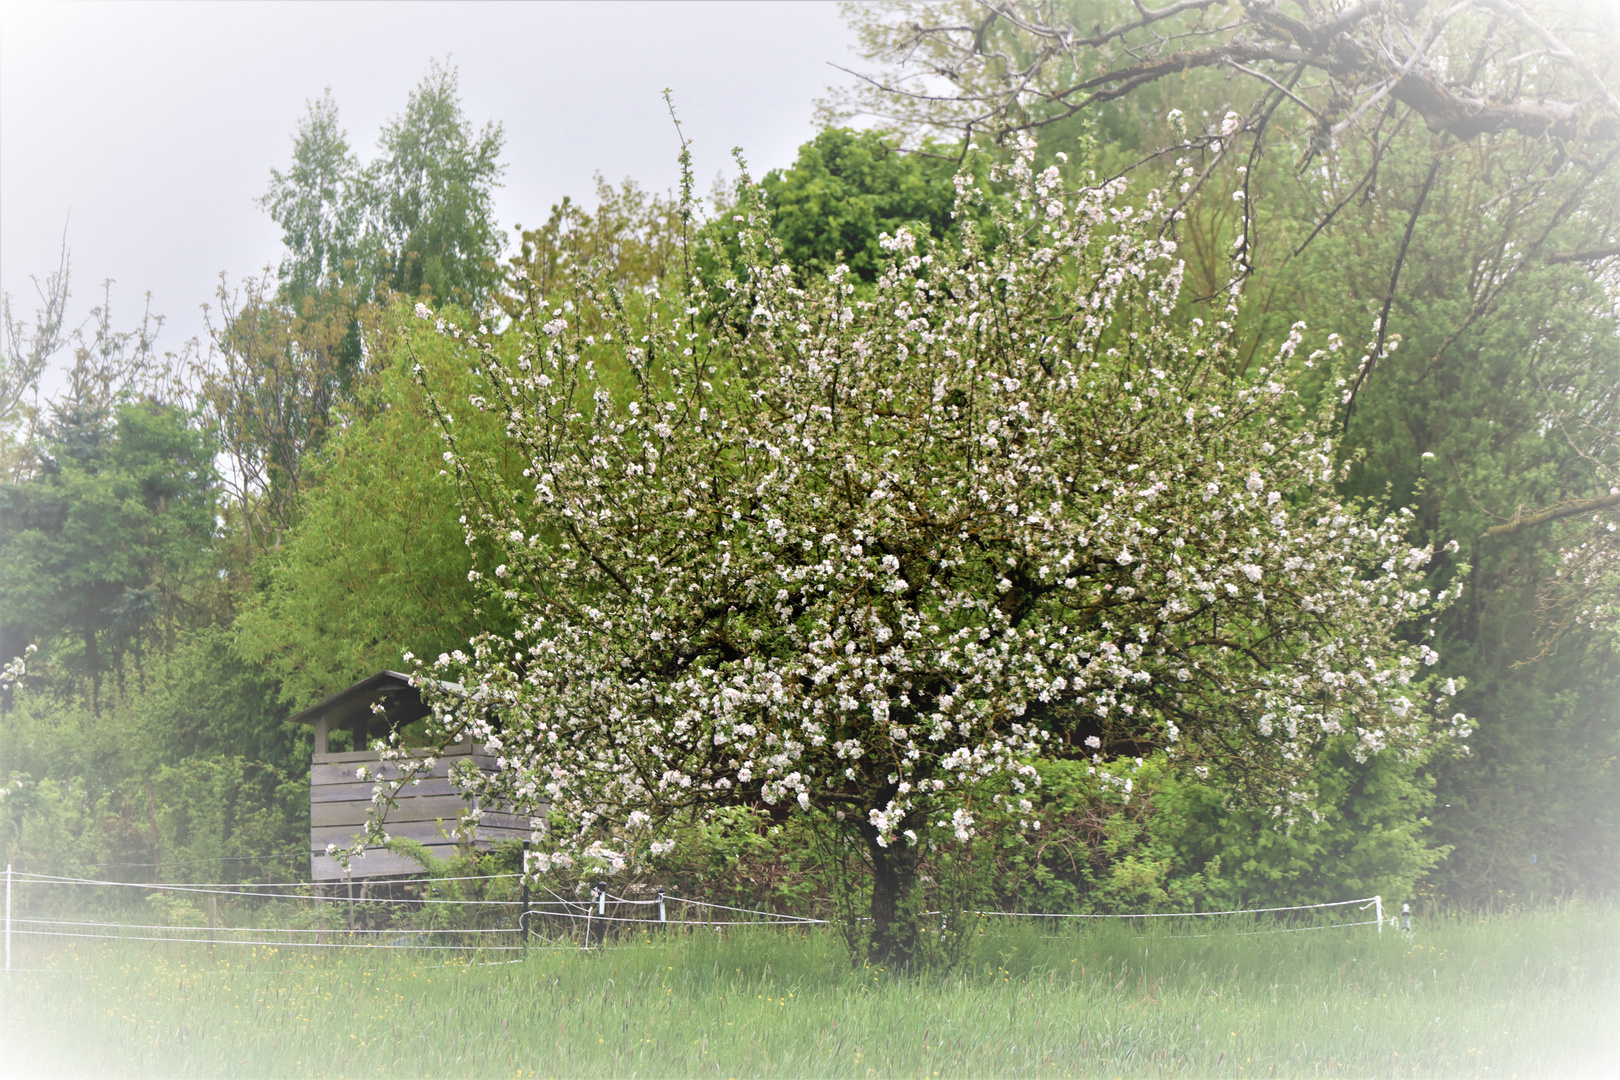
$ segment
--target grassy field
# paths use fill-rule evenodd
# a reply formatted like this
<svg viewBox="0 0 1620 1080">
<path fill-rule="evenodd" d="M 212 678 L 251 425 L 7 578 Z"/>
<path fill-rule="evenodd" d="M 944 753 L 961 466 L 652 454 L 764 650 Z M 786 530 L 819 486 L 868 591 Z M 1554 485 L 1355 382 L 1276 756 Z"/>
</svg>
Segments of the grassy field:
<svg viewBox="0 0 1620 1080">
<path fill-rule="evenodd" d="M 618 943 L 595 953 L 533 951 L 522 963 L 487 966 L 441 954 L 324 952 L 169 945 L 19 948 L 4 990 L 0 1071 L 12 1075 L 177 1076 L 781 1076 L 790 1077 L 1115 1076 L 1620 1076 L 1620 910 L 1578 905 L 1522 914 L 1426 922 L 1411 936 L 1371 928 L 1247 936 L 1230 929 L 1202 937 L 1177 937 L 1175 928 L 1104 925 L 1050 932 L 1024 927 L 986 927 L 971 971 L 919 978 L 851 968 L 828 932 L 750 930 Z"/>
</svg>

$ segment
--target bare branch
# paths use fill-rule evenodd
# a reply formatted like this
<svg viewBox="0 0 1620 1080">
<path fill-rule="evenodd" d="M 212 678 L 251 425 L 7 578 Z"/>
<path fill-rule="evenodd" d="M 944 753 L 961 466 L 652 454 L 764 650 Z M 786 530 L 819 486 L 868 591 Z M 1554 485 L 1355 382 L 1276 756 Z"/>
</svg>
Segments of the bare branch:
<svg viewBox="0 0 1620 1080">
<path fill-rule="evenodd" d="M 1481 536 L 1487 538 L 1507 535 L 1551 521 L 1620 506 L 1620 490 L 1604 496 L 1568 502 L 1543 510 L 1526 515 L 1520 511 L 1508 522 L 1488 528 Z"/>
<path fill-rule="evenodd" d="M 1289 88 L 1278 82 L 1270 76 L 1229 59 L 1226 64 L 1236 70 L 1266 83 L 1280 91 L 1297 104 L 1313 117 L 1319 117 L 1317 111 L 1299 97 Z"/>
<path fill-rule="evenodd" d="M 1149 82 L 1223 64 L 1276 88 L 1277 79 L 1258 64 L 1305 65 L 1328 74 L 1352 111 L 1331 129 L 1339 134 L 1389 96 L 1416 110 L 1432 130 L 1464 139 L 1508 130 L 1531 136 L 1611 141 L 1620 136 L 1620 103 L 1587 61 L 1509 0 L 1458 0 L 1431 18 L 1420 32 L 1407 29 L 1408 8 L 1375 1 L 1351 5 L 1335 15 L 1302 21 L 1279 12 L 1274 0 L 1243 0 L 1240 19 L 1232 25 L 1210 26 L 1199 21 L 1161 33 L 1158 27 L 1195 12 L 1200 19 L 1217 5 L 1199 0 L 1152 9 L 1136 4 L 1136 17 L 1085 34 L 1063 20 L 1056 6 L 1010 0 L 976 0 L 988 15 L 973 26 L 910 24 L 910 33 L 891 26 L 884 53 L 911 70 L 925 69 L 952 82 L 952 91 L 934 94 L 905 89 L 900 78 L 862 77 L 877 94 L 905 95 L 916 105 L 971 106 L 976 127 L 995 122 L 1007 130 L 1039 127 L 1118 98 Z M 1461 15 L 1473 8 L 1493 12 L 1487 43 L 1502 21 L 1526 29 L 1543 43 L 1544 50 L 1574 70 L 1605 106 L 1596 112 L 1576 96 L 1507 96 L 1464 93 L 1491 49 L 1478 50 L 1469 79 L 1450 86 L 1429 63 Z M 1035 48 L 1021 65 L 996 41 L 997 24 L 1020 34 Z M 1324 110 L 1293 94 L 1295 102 L 1316 116 Z M 965 122 L 941 111 L 925 122 Z M 925 46 L 936 55 L 932 63 L 916 55 Z M 1028 110 L 1030 100 L 1052 108 Z M 1523 50 L 1514 48 L 1516 62 L 1527 59 Z"/>
<path fill-rule="evenodd" d="M 1367 377 L 1382 357 L 1387 338 L 1389 319 L 1400 276 L 1419 217 L 1438 173 L 1442 158 L 1435 153 L 1425 180 L 1413 205 L 1391 274 L 1376 330 L 1376 340 L 1359 369 L 1346 397 L 1345 425 L 1348 427 L 1356 396 Z"/>
<path fill-rule="evenodd" d="M 1414 70 L 1422 60 L 1444 26 L 1456 15 L 1472 5 L 1475 0 L 1460 0 L 1449 8 L 1438 14 L 1431 20 L 1422 37 L 1399 73 L 1386 81 L 1380 89 L 1361 103 L 1346 119 L 1333 126 L 1332 133 L 1335 137 L 1354 124 L 1369 109 L 1380 101 Z"/>
<path fill-rule="evenodd" d="M 1557 253 L 1549 254 L 1545 257 L 1545 261 L 1550 264 L 1559 264 L 1575 262 L 1592 262 L 1610 258 L 1620 255 L 1620 244 L 1613 244 L 1605 247 L 1568 253 Z"/>
<path fill-rule="evenodd" d="M 23 399 L 37 387 L 38 381 L 50 359 L 65 342 L 64 327 L 66 304 L 70 294 L 71 262 L 64 229 L 57 270 L 47 276 L 44 282 L 32 277 L 39 301 L 31 329 L 13 315 L 10 295 L 0 296 L 0 320 L 4 323 L 5 351 L 0 358 L 0 431 L 4 431 L 23 410 Z"/>
<path fill-rule="evenodd" d="M 1620 101 L 1615 95 L 1580 56 L 1530 17 L 1521 6 L 1506 0 L 1478 0 L 1481 6 L 1489 8 L 1513 19 L 1530 31 L 1543 42 L 1552 53 L 1571 65 L 1606 103 L 1613 114 L 1620 117 Z"/>
</svg>

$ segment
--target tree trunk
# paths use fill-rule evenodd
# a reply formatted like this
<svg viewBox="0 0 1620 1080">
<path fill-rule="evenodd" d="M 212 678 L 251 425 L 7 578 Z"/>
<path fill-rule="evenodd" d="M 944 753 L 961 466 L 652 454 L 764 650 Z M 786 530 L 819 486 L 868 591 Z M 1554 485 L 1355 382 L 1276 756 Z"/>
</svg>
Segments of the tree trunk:
<svg viewBox="0 0 1620 1080">
<path fill-rule="evenodd" d="M 83 629 L 83 638 L 85 649 L 85 665 L 91 681 L 92 715 L 99 717 L 99 692 L 101 684 L 101 667 L 96 635 L 96 630 L 87 624 Z"/>
<path fill-rule="evenodd" d="M 907 967 L 915 954 L 917 929 L 914 913 L 906 910 L 916 876 L 916 858 L 909 848 L 879 846 L 874 829 L 866 837 L 873 873 L 873 888 L 871 906 L 872 930 L 868 948 L 868 959 L 874 964 L 895 968 Z"/>
</svg>

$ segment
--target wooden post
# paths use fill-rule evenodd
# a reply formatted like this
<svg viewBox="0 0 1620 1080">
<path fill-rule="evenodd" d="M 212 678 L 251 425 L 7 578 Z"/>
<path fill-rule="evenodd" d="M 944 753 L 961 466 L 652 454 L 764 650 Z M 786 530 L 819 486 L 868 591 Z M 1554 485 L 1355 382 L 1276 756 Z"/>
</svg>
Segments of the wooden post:
<svg viewBox="0 0 1620 1080">
<path fill-rule="evenodd" d="M 209 894 L 207 898 L 208 923 L 211 943 L 217 942 L 217 895 Z"/>
</svg>

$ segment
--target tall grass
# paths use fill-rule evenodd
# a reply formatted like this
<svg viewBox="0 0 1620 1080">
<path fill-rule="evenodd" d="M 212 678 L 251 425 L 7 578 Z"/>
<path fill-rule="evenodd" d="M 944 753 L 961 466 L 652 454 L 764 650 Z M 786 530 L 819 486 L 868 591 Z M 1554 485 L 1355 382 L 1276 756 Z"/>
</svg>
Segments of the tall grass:
<svg viewBox="0 0 1620 1080">
<path fill-rule="evenodd" d="M 1511 915 L 1430 920 L 1408 936 L 1369 928 L 1245 936 L 1231 928 L 1186 938 L 1187 928 L 985 926 L 970 968 L 945 976 L 908 976 L 873 968 L 851 970 L 836 936 L 823 930 L 758 929 L 721 936 L 710 931 L 621 941 L 595 952 L 533 950 L 522 963 L 482 965 L 477 958 L 424 954 L 120 944 L 103 948 L 28 946 L 4 988 L 0 1070 L 24 1075 L 289 1076 L 830 1076 L 1611 1076 L 1620 1057 L 1620 912 L 1611 906 L 1576 905 Z"/>
</svg>

